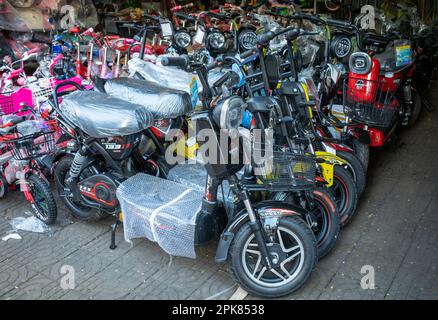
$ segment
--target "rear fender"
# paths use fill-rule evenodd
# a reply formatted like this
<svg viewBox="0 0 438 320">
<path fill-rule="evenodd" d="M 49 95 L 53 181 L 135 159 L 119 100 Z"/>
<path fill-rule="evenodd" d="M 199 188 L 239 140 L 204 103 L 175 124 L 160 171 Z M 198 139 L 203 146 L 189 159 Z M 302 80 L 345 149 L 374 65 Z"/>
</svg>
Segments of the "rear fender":
<svg viewBox="0 0 438 320">
<path fill-rule="evenodd" d="M 297 215 L 304 218 L 306 210 L 298 206 L 278 201 L 264 201 L 258 203 L 253 206 L 254 210 L 259 214 L 263 226 L 271 226 L 278 223 L 279 219 L 290 216 L 294 216 Z M 244 225 L 250 221 L 248 214 L 244 208 L 243 210 L 238 213 L 236 217 L 221 234 L 217 250 L 216 251 L 215 262 L 219 263 L 222 262 L 226 262 L 230 246 L 237 231 Z"/>
</svg>

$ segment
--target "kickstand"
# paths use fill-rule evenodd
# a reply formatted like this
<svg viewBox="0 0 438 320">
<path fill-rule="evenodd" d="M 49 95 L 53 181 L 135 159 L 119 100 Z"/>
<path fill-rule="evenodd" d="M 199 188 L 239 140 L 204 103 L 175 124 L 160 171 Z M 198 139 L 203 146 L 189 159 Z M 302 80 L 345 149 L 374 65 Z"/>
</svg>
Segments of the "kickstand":
<svg viewBox="0 0 438 320">
<path fill-rule="evenodd" d="M 120 222 L 117 214 L 116 216 L 116 220 L 114 224 L 112 224 L 111 229 L 111 240 L 110 249 L 113 250 L 117 248 L 116 244 L 115 243 L 115 238 L 117 227 L 118 226 Z"/>
</svg>

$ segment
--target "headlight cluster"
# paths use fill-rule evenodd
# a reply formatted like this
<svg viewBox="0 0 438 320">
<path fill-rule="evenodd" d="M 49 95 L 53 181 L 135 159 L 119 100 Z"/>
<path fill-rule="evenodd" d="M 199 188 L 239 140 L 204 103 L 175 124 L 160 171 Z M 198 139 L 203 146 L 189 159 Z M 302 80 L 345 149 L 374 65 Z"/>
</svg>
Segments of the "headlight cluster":
<svg viewBox="0 0 438 320">
<path fill-rule="evenodd" d="M 242 121 L 243 113 L 246 105 L 243 99 L 239 96 L 233 96 L 225 98 L 218 103 L 213 111 L 213 118 L 216 124 L 222 129 L 232 130 L 238 128 Z"/>
<path fill-rule="evenodd" d="M 176 45 L 180 48 L 184 49 L 188 47 L 189 46 L 191 42 L 191 38 L 190 34 L 184 31 L 180 31 L 174 34 L 174 41 Z"/>
<path fill-rule="evenodd" d="M 238 39 L 240 47 L 245 51 L 253 49 L 257 44 L 257 35 L 254 31 L 250 30 L 243 30 L 239 35 Z"/>
<path fill-rule="evenodd" d="M 334 38 L 331 43 L 331 49 L 332 53 L 336 58 L 340 59 L 344 58 L 349 55 L 352 49 L 352 43 L 350 38 L 342 36 L 342 37 L 337 36 L 339 37 L 334 37 Z"/>
<path fill-rule="evenodd" d="M 226 40 L 224 35 L 222 33 L 214 31 L 208 35 L 206 41 L 209 47 L 215 50 L 217 50 L 222 49 L 225 45 Z"/>
</svg>

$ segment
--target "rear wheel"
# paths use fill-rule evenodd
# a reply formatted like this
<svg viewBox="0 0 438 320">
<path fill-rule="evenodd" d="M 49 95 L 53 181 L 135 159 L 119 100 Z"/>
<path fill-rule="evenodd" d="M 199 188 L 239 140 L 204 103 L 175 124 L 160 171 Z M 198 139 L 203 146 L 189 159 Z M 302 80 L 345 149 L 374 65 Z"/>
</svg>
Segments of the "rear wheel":
<svg viewBox="0 0 438 320">
<path fill-rule="evenodd" d="M 64 156 L 57 164 L 55 170 L 55 181 L 58 193 L 61 195 L 61 199 L 68 208 L 73 216 L 79 220 L 88 221 L 96 221 L 108 216 L 107 212 L 83 205 L 80 201 L 76 201 L 70 196 L 63 194 L 66 187 L 65 182 L 69 175 L 71 165 L 72 167 L 73 157 L 71 156 Z M 83 172 L 79 179 L 85 178 L 87 172 Z"/>
<path fill-rule="evenodd" d="M 35 216 L 46 224 L 49 225 L 55 223 L 57 216 L 57 206 L 52 192 L 51 191 L 50 187 L 45 180 L 36 175 L 30 175 L 27 181 L 28 183 L 28 190 L 34 201 L 32 204 L 32 208 Z"/>
<path fill-rule="evenodd" d="M 292 293 L 301 287 L 307 280 L 310 276 L 314 268 L 317 258 L 316 240 L 311 230 L 300 217 L 293 217 L 281 218 L 274 236 L 274 241 L 267 244 L 273 269 L 269 270 L 265 267 L 253 232 L 249 223 L 244 224 L 236 233 L 229 252 L 229 265 L 236 282 L 249 293 L 266 298 L 274 298 L 283 296 Z"/>
</svg>

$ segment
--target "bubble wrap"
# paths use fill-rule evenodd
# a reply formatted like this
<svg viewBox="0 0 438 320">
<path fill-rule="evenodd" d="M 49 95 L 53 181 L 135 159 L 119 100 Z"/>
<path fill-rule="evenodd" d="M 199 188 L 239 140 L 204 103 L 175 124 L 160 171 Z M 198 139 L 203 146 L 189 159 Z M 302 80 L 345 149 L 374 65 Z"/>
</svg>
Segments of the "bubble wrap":
<svg viewBox="0 0 438 320">
<path fill-rule="evenodd" d="M 169 170 L 168 179 L 198 191 L 204 194 L 206 182 L 207 177 L 207 173 L 204 167 L 198 163 L 194 165 L 178 165 Z M 230 207 L 233 203 L 233 195 L 230 191 L 229 185 L 227 181 L 223 181 L 223 187 L 224 195 L 222 194 L 222 190 L 220 185 L 218 191 L 218 200 L 223 203 L 224 202 L 223 198 L 225 197 L 227 206 Z"/>
<path fill-rule="evenodd" d="M 194 247 L 196 218 L 201 209 L 202 201 L 202 192 L 171 181 L 140 173 L 123 182 L 117 190 L 117 197 L 121 205 L 123 215 L 124 231 L 125 240 L 145 237 L 150 240 L 157 242 L 162 249 L 171 255 L 196 258 Z"/>
</svg>

